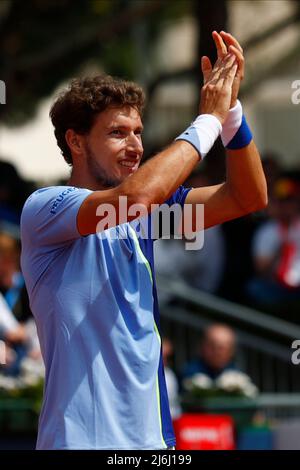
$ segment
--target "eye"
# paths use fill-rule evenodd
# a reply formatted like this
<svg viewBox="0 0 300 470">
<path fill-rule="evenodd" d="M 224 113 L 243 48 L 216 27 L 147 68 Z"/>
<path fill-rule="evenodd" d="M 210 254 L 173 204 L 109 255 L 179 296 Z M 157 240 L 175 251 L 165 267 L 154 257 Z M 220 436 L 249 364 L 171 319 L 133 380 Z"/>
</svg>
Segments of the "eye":
<svg viewBox="0 0 300 470">
<path fill-rule="evenodd" d="M 115 129 L 111 131 L 110 134 L 112 135 L 121 136 L 122 134 L 121 130 L 117 129 Z"/>
</svg>

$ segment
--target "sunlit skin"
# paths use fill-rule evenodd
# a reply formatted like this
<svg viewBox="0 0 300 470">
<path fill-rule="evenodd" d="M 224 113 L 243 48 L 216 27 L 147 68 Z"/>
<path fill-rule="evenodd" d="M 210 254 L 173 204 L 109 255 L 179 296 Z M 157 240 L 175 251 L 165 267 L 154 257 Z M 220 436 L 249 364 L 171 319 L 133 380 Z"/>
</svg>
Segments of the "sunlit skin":
<svg viewBox="0 0 300 470">
<path fill-rule="evenodd" d="M 66 133 L 66 141 L 70 148 L 74 166 L 69 184 L 94 190 L 83 202 L 79 209 L 77 217 L 77 225 L 80 235 L 96 234 L 99 218 L 97 212 L 99 205 L 108 203 L 113 206 L 117 215 L 106 228 L 125 221 L 131 222 L 139 213 L 128 214 L 120 219 L 120 197 L 125 195 L 128 207 L 138 204 L 144 206 L 148 214 L 154 205 L 163 203 L 183 184 L 199 162 L 199 153 L 190 143 L 182 140 L 173 142 L 170 146 L 149 160 L 138 169 L 143 151 L 140 133 L 142 129 L 141 118 L 135 109 L 126 107 L 107 110 L 99 115 L 89 134 L 85 136 L 78 135 L 70 128 Z M 226 182 L 217 185 L 194 188 L 188 194 L 184 202 L 193 206 L 192 228 L 199 230 L 196 207 L 199 203 L 205 205 L 204 222 L 204 229 L 264 208 L 267 203 L 267 189 L 259 153 L 252 139 L 247 146 L 237 150 L 228 150 Z M 226 33 L 213 32 L 218 54 L 218 59 L 213 67 L 208 58 L 202 60 L 202 68 L 205 84 L 202 88 L 200 110 L 201 114 L 212 114 L 224 125 L 230 106 L 234 105 L 238 93 L 240 81 L 243 77 L 244 61 L 241 47 L 234 37 Z M 128 169 L 122 161 L 132 162 L 132 168 Z"/>
<path fill-rule="evenodd" d="M 98 115 L 92 128 L 88 134 L 83 136 L 77 134 L 72 130 L 67 131 L 66 137 L 71 145 L 73 160 L 73 169 L 69 184 L 77 186 L 85 187 L 92 190 L 99 190 L 117 186 L 129 176 L 136 172 L 140 164 L 143 153 L 142 136 L 143 127 L 140 115 L 136 109 L 129 106 L 118 108 L 110 107 Z"/>
</svg>

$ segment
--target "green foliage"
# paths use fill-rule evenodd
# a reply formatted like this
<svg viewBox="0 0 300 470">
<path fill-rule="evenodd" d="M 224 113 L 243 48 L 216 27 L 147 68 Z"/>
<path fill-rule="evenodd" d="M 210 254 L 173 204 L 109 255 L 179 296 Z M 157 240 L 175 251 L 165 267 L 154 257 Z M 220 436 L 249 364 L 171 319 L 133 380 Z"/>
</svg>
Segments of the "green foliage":
<svg viewBox="0 0 300 470">
<path fill-rule="evenodd" d="M 28 399 L 31 405 L 31 407 L 37 414 L 40 411 L 42 402 L 43 394 L 44 380 L 42 379 L 35 384 L 18 387 L 8 390 L 0 388 L 0 400 L 5 404 L 5 400 L 9 400 L 13 399 L 17 401 L 19 399 Z"/>
<path fill-rule="evenodd" d="M 0 9 L 0 21 L 1 25 L 0 36 L 0 79 L 5 80 L 7 92 L 6 106 L 0 106 L 0 119 L 8 125 L 20 125 L 33 117 L 40 100 L 49 96 L 60 83 L 75 75 L 84 64 L 90 62 L 97 64 L 108 73 L 133 79 L 136 69 L 135 48 L 133 31 L 142 21 L 147 23 L 148 41 L 153 41 L 167 19 L 171 19 L 184 15 L 189 9 L 193 0 L 174 0 L 92 0 L 86 1 L 60 0 L 8 0 L 8 7 Z"/>
</svg>

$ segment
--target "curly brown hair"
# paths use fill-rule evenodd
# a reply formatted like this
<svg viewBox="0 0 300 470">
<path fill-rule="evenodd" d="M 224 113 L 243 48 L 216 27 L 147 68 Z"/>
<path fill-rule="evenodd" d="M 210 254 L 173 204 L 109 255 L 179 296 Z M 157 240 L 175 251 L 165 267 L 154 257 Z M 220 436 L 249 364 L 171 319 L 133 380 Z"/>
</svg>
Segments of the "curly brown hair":
<svg viewBox="0 0 300 470">
<path fill-rule="evenodd" d="M 72 80 L 68 89 L 63 91 L 58 97 L 52 106 L 49 114 L 52 122 L 57 143 L 66 162 L 72 166 L 72 155 L 65 138 L 65 134 L 68 129 L 72 129 L 79 134 L 83 135 L 88 133 L 91 129 L 98 114 L 110 107 L 134 106 L 141 116 L 142 114 L 145 102 L 145 96 L 142 88 L 135 83 L 112 77 L 108 75 L 99 75 L 94 77 L 78 78 Z"/>
</svg>

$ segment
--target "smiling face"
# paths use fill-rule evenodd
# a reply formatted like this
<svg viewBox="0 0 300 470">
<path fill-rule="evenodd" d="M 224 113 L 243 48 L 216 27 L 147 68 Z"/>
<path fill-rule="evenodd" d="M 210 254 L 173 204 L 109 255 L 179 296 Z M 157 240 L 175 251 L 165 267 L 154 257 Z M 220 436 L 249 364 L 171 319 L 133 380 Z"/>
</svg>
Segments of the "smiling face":
<svg viewBox="0 0 300 470">
<path fill-rule="evenodd" d="M 114 187 L 118 185 L 126 178 L 131 175 L 138 169 L 143 153 L 143 148 L 141 136 L 143 128 L 140 115 L 136 109 L 129 106 L 119 108 L 111 107 L 102 112 L 98 115 L 92 128 L 88 134 L 84 136 L 84 150 L 87 168 L 90 180 L 93 180 L 98 187 L 105 188 Z"/>
</svg>

